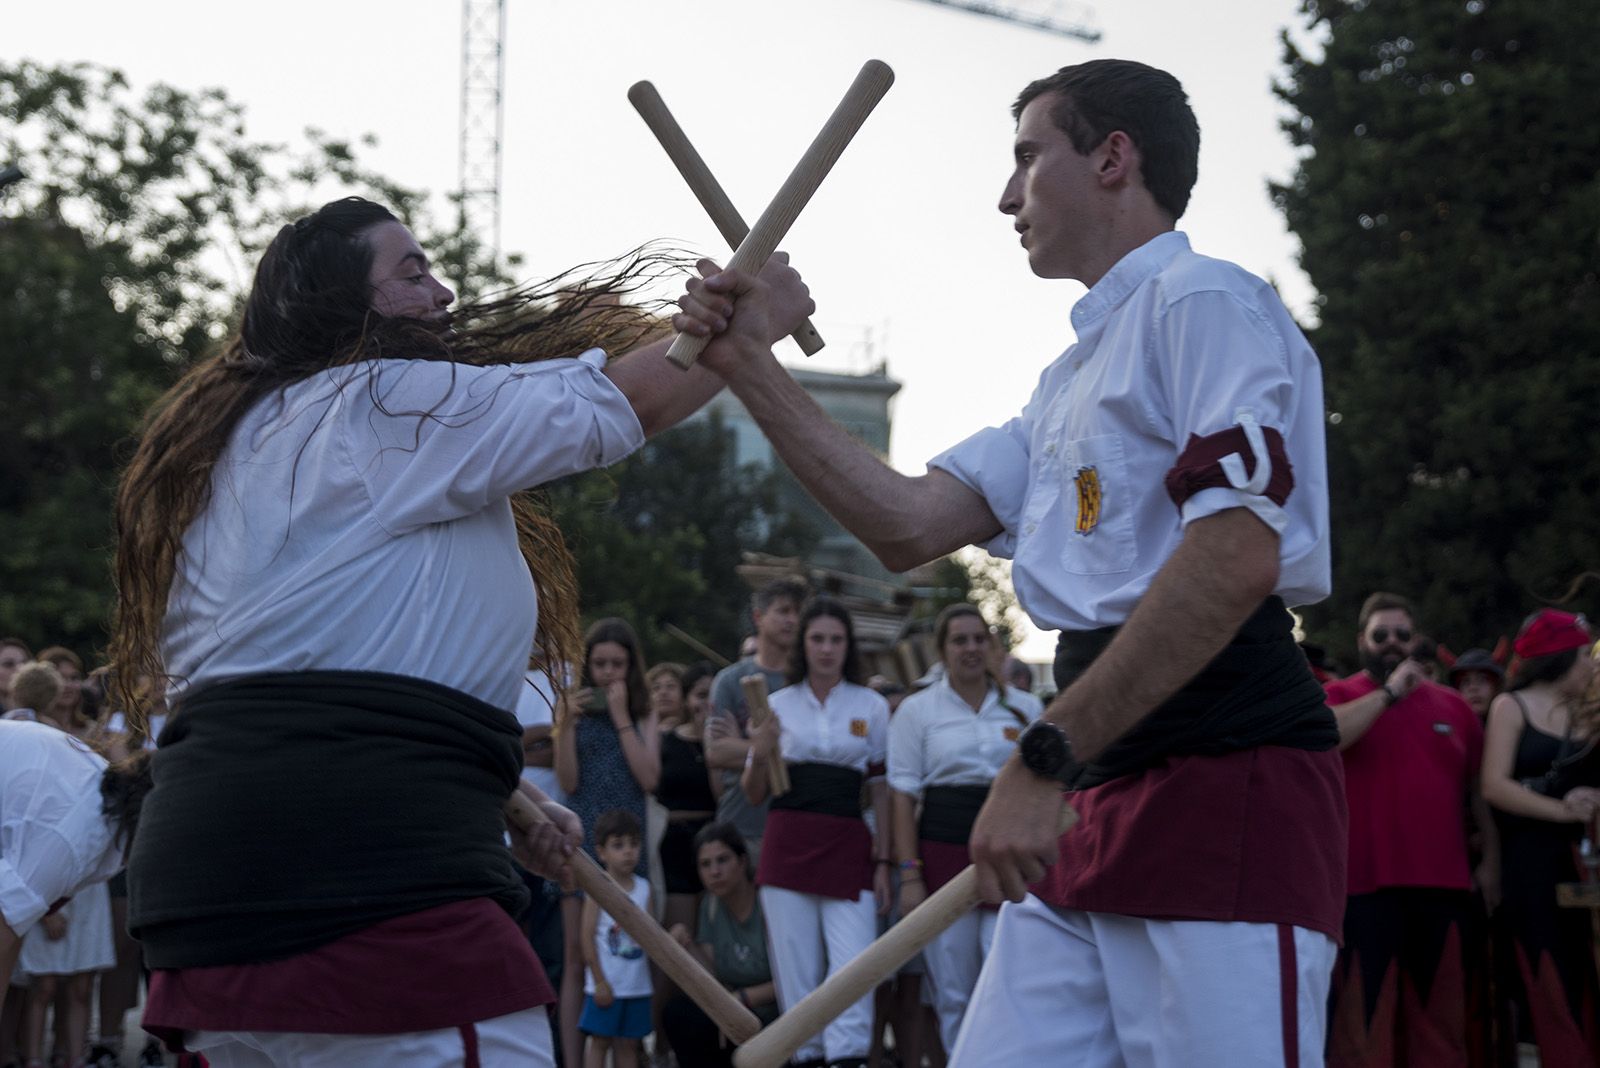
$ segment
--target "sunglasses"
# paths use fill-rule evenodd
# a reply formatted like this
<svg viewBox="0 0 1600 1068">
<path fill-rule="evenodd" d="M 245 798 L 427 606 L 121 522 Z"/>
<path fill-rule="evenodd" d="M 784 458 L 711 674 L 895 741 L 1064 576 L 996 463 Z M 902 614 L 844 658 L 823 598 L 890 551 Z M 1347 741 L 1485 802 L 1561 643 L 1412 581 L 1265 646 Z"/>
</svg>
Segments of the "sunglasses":
<svg viewBox="0 0 1600 1068">
<path fill-rule="evenodd" d="M 1411 629 L 1404 627 L 1396 627 L 1392 629 L 1383 626 L 1373 627 L 1368 640 L 1375 645 L 1380 645 L 1386 642 L 1392 633 L 1396 641 L 1403 643 L 1410 641 L 1413 634 Z"/>
</svg>

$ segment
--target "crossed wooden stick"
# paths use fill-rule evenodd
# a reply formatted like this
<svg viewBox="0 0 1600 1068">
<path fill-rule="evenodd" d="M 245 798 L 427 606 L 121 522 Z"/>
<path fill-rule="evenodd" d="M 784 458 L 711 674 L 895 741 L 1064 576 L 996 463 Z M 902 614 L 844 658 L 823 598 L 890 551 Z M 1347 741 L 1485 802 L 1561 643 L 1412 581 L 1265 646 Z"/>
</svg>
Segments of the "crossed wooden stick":
<svg viewBox="0 0 1600 1068">
<path fill-rule="evenodd" d="M 695 959 L 627 896 L 588 855 L 580 850 L 571 858 L 576 883 L 636 941 L 647 955 L 740 1047 L 733 1058 L 738 1068 L 776 1068 L 832 1019 L 868 993 L 979 902 L 976 869 L 970 865 L 865 950 L 766 1028 Z M 865 64 L 832 115 L 755 226 L 748 228 L 649 82 L 636 83 L 628 96 L 735 251 L 727 267 L 753 273 L 760 270 L 874 107 L 893 82 L 893 71 L 875 59 Z M 529 798 L 519 792 L 507 802 L 506 810 L 513 823 L 526 829 L 546 819 Z M 709 341 L 680 333 L 669 348 L 669 357 L 686 369 L 694 363 Z M 764 678 L 744 679 L 753 717 L 770 716 Z M 808 320 L 792 335 L 808 355 L 822 348 L 822 341 Z M 787 791 L 786 770 L 777 756 L 769 770 L 774 795 Z M 1069 808 L 1062 831 L 1072 822 Z"/>
</svg>

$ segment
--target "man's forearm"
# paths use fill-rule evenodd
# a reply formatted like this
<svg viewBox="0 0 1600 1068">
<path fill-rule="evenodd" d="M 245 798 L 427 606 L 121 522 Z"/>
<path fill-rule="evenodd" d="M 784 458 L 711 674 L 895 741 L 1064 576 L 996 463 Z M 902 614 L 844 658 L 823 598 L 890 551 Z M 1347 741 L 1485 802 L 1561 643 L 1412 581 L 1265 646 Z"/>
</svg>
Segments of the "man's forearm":
<svg viewBox="0 0 1600 1068">
<path fill-rule="evenodd" d="M 1340 735 L 1339 748 L 1343 751 L 1359 741 L 1388 707 L 1390 703 L 1386 691 L 1381 688 L 1354 700 L 1332 707 Z"/>
<path fill-rule="evenodd" d="M 860 540 L 891 570 L 902 571 L 999 533 L 1000 525 L 981 497 L 948 475 L 911 477 L 895 471 L 831 420 L 812 397 L 775 362 L 770 360 L 734 381 L 733 389 L 791 471 L 827 511 Z"/>
<path fill-rule="evenodd" d="M 1275 588 L 1278 570 L 1278 536 L 1246 509 L 1232 509 L 1191 523 L 1175 553 L 1156 575 L 1150 587 L 1118 634 L 1091 666 L 1055 700 L 1045 714 L 1068 732 L 1078 759 L 1092 759 L 1190 681 L 1230 642 L 1240 627 Z"/>
</svg>

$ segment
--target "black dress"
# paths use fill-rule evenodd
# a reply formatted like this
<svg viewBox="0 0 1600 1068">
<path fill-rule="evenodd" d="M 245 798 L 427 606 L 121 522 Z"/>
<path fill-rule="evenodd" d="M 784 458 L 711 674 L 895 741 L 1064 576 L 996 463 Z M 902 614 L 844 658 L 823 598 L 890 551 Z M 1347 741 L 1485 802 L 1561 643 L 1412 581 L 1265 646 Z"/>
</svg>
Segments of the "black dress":
<svg viewBox="0 0 1600 1068">
<path fill-rule="evenodd" d="M 1600 984 L 1597 979 L 1589 910 L 1559 907 L 1556 900 L 1556 885 L 1580 879 L 1576 855 L 1584 830 L 1583 825 L 1530 818 L 1495 810 L 1502 851 L 1502 904 L 1498 918 L 1510 940 L 1508 951 L 1511 988 L 1519 991 L 1518 1008 L 1528 1022 L 1546 1068 L 1579 1068 L 1600 1066 Z M 1574 753 L 1574 743 L 1533 727 L 1523 707 L 1524 724 L 1518 742 L 1512 775 L 1518 782 L 1543 778 L 1557 759 Z M 1566 766 L 1560 791 L 1581 785 L 1600 786 L 1600 751 L 1600 746 Z"/>
<path fill-rule="evenodd" d="M 674 729 L 663 732 L 660 752 L 661 770 L 656 796 L 670 814 L 682 812 L 715 812 L 718 801 L 711 791 L 702 743 L 682 738 Z M 696 834 L 709 822 L 709 818 L 688 820 L 670 818 L 660 846 L 660 856 L 666 891 L 670 894 L 698 894 L 701 890 L 693 844 Z"/>
</svg>

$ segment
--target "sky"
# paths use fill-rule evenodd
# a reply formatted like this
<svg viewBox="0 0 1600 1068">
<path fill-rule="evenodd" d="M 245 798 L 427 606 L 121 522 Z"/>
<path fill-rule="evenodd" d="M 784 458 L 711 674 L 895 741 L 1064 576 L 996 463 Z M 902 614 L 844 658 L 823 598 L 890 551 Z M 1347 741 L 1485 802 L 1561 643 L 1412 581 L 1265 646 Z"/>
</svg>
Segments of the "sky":
<svg viewBox="0 0 1600 1068">
<path fill-rule="evenodd" d="M 1198 251 L 1234 261 L 1277 284 L 1291 310 L 1307 316 L 1313 293 L 1296 264 L 1297 245 L 1270 201 L 1266 183 L 1289 176 L 1295 155 L 1278 126 L 1286 111 L 1270 90 L 1279 69 L 1279 32 L 1304 36 L 1296 0 L 1232 0 L 1227 4 L 1150 0 L 1059 7 L 1063 15 L 1099 26 L 1103 39 L 1093 45 L 918 0 L 507 0 L 501 246 L 525 256 L 524 275 L 535 279 L 660 238 L 720 256 L 726 247 L 625 97 L 631 83 L 649 78 L 748 222 L 760 215 L 867 58 L 889 63 L 897 79 L 783 242 L 818 302 L 813 320 L 829 345 L 806 366 L 859 372 L 883 362 L 904 387 L 895 402 L 891 463 L 912 474 L 949 444 L 1020 411 L 1044 366 L 1072 341 L 1068 312 L 1083 290 L 1077 283 L 1036 279 L 997 200 L 1010 168 L 1011 103 L 1023 85 L 1064 65 L 1095 58 L 1133 58 L 1173 72 L 1190 95 L 1202 132 L 1199 182 L 1181 225 Z M 5 61 L 88 62 L 123 69 L 137 89 L 160 80 L 189 90 L 218 85 L 246 107 L 247 132 L 259 139 L 295 142 L 309 125 L 349 139 L 373 133 L 379 144 L 362 158 L 400 183 L 441 193 L 458 185 L 462 7 L 457 0 L 284 0 L 252 5 L 163 0 L 134 4 L 92 0 L 78 5 L 9 5 L 0 46 Z M 1050 641 L 1034 635 L 1024 651 L 1047 659 Z M 806 359 L 786 341 L 778 353 L 791 364 Z M 1012 4 L 1048 13 L 1051 2 Z"/>
</svg>

